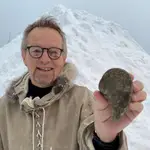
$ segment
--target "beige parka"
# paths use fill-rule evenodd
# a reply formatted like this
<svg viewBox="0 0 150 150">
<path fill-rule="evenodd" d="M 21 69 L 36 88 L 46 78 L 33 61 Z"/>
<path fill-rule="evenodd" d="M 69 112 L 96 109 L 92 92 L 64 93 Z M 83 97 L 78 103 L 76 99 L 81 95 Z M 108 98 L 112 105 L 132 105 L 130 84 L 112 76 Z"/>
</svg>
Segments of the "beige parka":
<svg viewBox="0 0 150 150">
<path fill-rule="evenodd" d="M 92 92 L 88 88 L 74 84 L 72 80 L 75 76 L 74 64 L 66 63 L 63 70 L 61 74 L 63 80 L 57 81 L 53 87 L 51 92 L 42 98 L 36 98 L 34 99 L 25 97 L 27 93 L 28 89 L 29 74 L 26 73 L 12 83 L 4 95 L 0 100 L 0 150 L 94 150 L 92 142 L 93 133 L 94 129 L 94 122 L 92 109 L 91 104 L 94 99 Z M 125 134 L 122 131 L 120 134 L 120 146 L 119 150 L 127 150 L 127 143 Z"/>
</svg>

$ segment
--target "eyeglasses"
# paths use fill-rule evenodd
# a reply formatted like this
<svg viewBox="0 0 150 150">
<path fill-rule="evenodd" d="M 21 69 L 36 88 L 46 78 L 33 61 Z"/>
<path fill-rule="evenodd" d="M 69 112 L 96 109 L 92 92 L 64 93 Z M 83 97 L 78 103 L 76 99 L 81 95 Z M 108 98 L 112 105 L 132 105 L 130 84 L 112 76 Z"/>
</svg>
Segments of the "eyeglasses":
<svg viewBox="0 0 150 150">
<path fill-rule="evenodd" d="M 27 46 L 26 50 L 28 50 L 31 57 L 36 58 L 38 58 L 42 57 L 42 56 L 44 52 L 44 50 L 46 50 L 48 55 L 50 59 L 54 60 L 58 59 L 61 55 L 63 51 L 63 49 L 55 47 L 47 48 L 42 48 L 38 46 Z"/>
</svg>

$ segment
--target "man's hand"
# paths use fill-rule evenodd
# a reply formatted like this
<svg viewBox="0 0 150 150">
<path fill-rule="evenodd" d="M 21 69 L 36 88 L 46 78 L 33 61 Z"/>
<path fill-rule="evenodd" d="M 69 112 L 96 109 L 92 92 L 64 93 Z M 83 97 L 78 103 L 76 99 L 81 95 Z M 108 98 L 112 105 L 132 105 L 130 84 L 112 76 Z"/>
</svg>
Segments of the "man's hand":
<svg viewBox="0 0 150 150">
<path fill-rule="evenodd" d="M 111 119 L 111 106 L 109 105 L 108 104 L 107 100 L 101 95 L 99 91 L 95 91 L 94 94 L 96 101 L 94 101 L 93 106 L 94 115 L 95 121 L 95 130 L 100 139 L 104 142 L 110 142 L 114 140 L 118 134 L 120 132 L 125 128 L 140 114 L 143 109 L 143 105 L 142 103 L 146 98 L 147 95 L 145 91 L 143 91 L 144 85 L 139 81 L 134 81 L 133 84 L 134 91 L 132 96 L 132 100 L 129 106 L 129 109 L 127 113 L 123 116 L 122 116 L 120 120 L 116 122 L 113 122 Z M 132 78 L 133 80 L 133 76 L 131 74 Z"/>
</svg>

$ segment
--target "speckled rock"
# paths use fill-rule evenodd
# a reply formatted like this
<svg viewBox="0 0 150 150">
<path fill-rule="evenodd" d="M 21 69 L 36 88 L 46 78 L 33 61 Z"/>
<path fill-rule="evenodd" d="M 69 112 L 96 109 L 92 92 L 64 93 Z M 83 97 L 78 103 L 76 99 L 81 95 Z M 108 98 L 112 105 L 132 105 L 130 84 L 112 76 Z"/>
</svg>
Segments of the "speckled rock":
<svg viewBox="0 0 150 150">
<path fill-rule="evenodd" d="M 100 81 L 98 86 L 101 93 L 108 101 L 108 102 L 112 107 L 112 120 L 116 121 L 119 120 L 122 115 L 124 115 L 127 110 L 128 110 L 128 106 L 131 101 L 131 97 L 133 89 L 132 86 L 132 80 L 128 72 L 122 69 L 118 68 L 112 68 L 105 72 Z"/>
</svg>

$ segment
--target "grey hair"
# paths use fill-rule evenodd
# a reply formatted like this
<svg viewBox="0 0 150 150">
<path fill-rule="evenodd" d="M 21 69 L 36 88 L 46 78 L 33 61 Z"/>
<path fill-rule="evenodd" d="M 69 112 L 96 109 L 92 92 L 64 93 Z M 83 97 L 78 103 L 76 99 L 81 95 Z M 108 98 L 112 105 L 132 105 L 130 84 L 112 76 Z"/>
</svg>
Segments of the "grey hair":
<svg viewBox="0 0 150 150">
<path fill-rule="evenodd" d="M 65 34 L 60 27 L 56 20 L 56 19 L 51 16 L 43 16 L 41 17 L 37 20 L 31 24 L 28 25 L 24 31 L 22 40 L 21 45 L 21 49 L 24 50 L 27 48 L 27 39 L 28 35 L 34 28 L 39 27 L 44 27 L 42 28 L 46 27 L 56 30 L 61 36 L 63 41 L 63 45 L 64 55 L 67 56 L 67 44 Z"/>
</svg>

